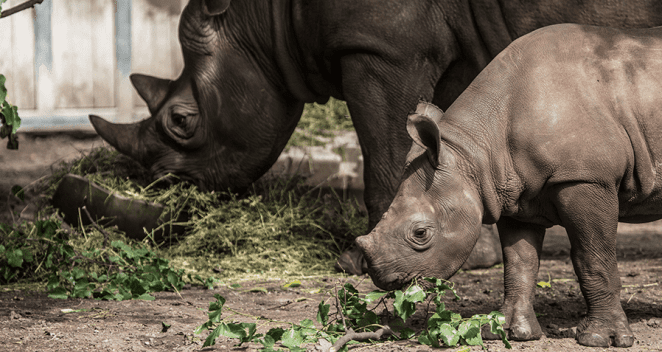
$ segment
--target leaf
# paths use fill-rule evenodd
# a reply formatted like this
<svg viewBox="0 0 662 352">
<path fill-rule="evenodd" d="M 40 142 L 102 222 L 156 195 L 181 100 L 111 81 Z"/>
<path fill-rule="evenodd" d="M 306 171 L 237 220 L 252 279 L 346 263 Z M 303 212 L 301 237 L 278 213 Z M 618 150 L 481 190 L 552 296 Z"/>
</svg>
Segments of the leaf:
<svg viewBox="0 0 662 352">
<path fill-rule="evenodd" d="M 437 338 L 431 334 L 427 331 L 424 331 L 418 338 L 418 342 L 425 345 L 432 346 L 436 348 L 440 347 L 438 343 Z"/>
<path fill-rule="evenodd" d="M 243 287 L 239 284 L 233 284 L 229 287 L 234 288 L 240 288 Z"/>
<path fill-rule="evenodd" d="M 282 339 L 282 344 L 291 349 L 293 348 L 291 347 L 299 347 L 303 342 L 303 338 L 299 332 L 299 331 L 294 329 L 294 327 L 293 327 L 289 330 L 288 330 L 283 334 Z"/>
<path fill-rule="evenodd" d="M 273 346 L 274 346 L 276 341 L 271 336 L 267 335 L 261 340 L 258 340 L 258 342 L 262 344 L 265 348 L 273 350 Z"/>
<path fill-rule="evenodd" d="M 482 338 L 480 334 L 480 327 L 475 320 L 468 320 L 461 323 L 457 330 L 458 334 L 463 338 L 467 344 L 472 345 L 478 345 L 483 346 L 483 342 Z"/>
<path fill-rule="evenodd" d="M 134 298 L 134 299 L 141 300 L 151 301 L 155 300 L 155 297 L 147 293 L 144 293 Z"/>
<path fill-rule="evenodd" d="M 400 339 L 403 340 L 407 340 L 413 338 L 414 334 L 415 336 L 415 331 L 409 328 L 405 328 L 401 330 L 400 331 Z"/>
<path fill-rule="evenodd" d="M 500 325 L 500 326 L 504 324 L 505 324 L 506 320 L 505 315 L 502 313 L 498 311 L 491 311 L 487 316 L 487 318 L 494 321 Z"/>
<path fill-rule="evenodd" d="M 405 295 L 402 291 L 398 290 L 395 293 L 395 300 L 393 304 L 395 311 L 396 315 L 400 317 L 404 321 L 412 315 L 414 314 L 415 310 L 415 304 L 407 300 Z"/>
<path fill-rule="evenodd" d="M 425 300 L 426 295 L 422 288 L 417 285 L 416 285 L 409 287 L 405 292 L 405 299 L 410 302 L 414 303 L 419 302 L 421 302 Z"/>
<path fill-rule="evenodd" d="M 249 289 L 249 292 L 259 292 L 268 293 L 268 290 L 266 288 L 262 287 L 256 287 Z M 212 287 L 213 289 L 213 286 Z"/>
<path fill-rule="evenodd" d="M 7 92 L 7 90 L 5 86 L 6 78 L 4 75 L 0 74 L 0 105 L 4 104 L 6 98 Z M 3 1 L 4 3 L 4 0 L 0 0 L 0 5 Z"/>
<path fill-rule="evenodd" d="M 225 298 L 218 294 L 213 295 L 218 299 L 214 302 L 210 302 L 209 309 L 208 317 L 209 321 L 213 323 L 217 323 L 220 322 L 220 318 L 222 313 L 222 308 L 225 302 Z"/>
<path fill-rule="evenodd" d="M 11 193 L 22 201 L 25 201 L 25 195 L 24 190 L 21 186 L 17 185 L 13 185 L 11 189 Z"/>
<path fill-rule="evenodd" d="M 5 102 L 2 108 L 2 113 L 4 117 L 4 123 L 7 125 L 12 127 L 12 134 L 15 134 L 17 129 L 20 127 L 21 121 L 18 115 L 17 111 L 17 107 L 12 105 Z"/>
<path fill-rule="evenodd" d="M 308 328 L 314 329 L 315 328 L 314 323 L 312 320 L 308 319 L 304 319 L 298 324 L 303 327 Z"/>
<path fill-rule="evenodd" d="M 441 324 L 438 329 L 438 332 L 441 339 L 446 346 L 452 347 L 456 346 L 460 338 L 460 335 L 457 330 L 447 323 Z"/>
<path fill-rule="evenodd" d="M 168 324 L 164 322 L 161 322 L 162 326 L 162 328 L 161 332 L 163 333 L 167 332 L 170 327 L 171 327 L 171 324 Z"/>
<path fill-rule="evenodd" d="M 548 282 L 542 281 L 537 283 L 537 287 L 544 288 L 551 288 L 551 284 Z"/>
<path fill-rule="evenodd" d="M 23 253 L 21 249 L 16 249 L 12 251 L 7 251 L 6 255 L 9 266 L 10 265 L 14 267 L 20 268 L 22 266 L 23 260 Z"/>
<path fill-rule="evenodd" d="M 389 293 L 388 292 L 380 291 L 373 291 L 369 293 L 368 293 L 363 300 L 368 304 L 370 304 L 378 300 L 385 295 Z"/>
<path fill-rule="evenodd" d="M 223 329 L 221 325 L 219 325 L 209 334 L 205 341 L 202 348 L 214 345 L 216 340 L 220 335 L 221 330 Z"/>
<path fill-rule="evenodd" d="M 327 325 L 328 321 L 328 316 L 330 308 L 330 304 L 324 304 L 324 301 L 321 301 L 318 306 L 317 320 L 320 324 L 325 325 Z"/>
<path fill-rule="evenodd" d="M 288 288 L 292 287 L 293 288 L 301 286 L 301 281 L 299 280 L 295 280 L 291 282 L 284 285 L 283 286 L 284 288 Z"/>
<path fill-rule="evenodd" d="M 271 328 L 265 335 L 265 337 L 269 336 L 270 337 L 275 341 L 277 341 L 281 340 L 283 335 L 285 332 L 285 330 L 281 328 Z"/>
</svg>

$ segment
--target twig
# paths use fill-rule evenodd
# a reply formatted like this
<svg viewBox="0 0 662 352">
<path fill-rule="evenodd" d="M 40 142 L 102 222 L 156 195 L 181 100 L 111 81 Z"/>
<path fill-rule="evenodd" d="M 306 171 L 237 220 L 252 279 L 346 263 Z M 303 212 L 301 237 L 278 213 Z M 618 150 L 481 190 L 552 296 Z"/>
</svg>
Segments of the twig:
<svg viewBox="0 0 662 352">
<path fill-rule="evenodd" d="M 347 343 L 352 340 L 356 341 L 373 340 L 380 340 L 383 336 L 387 336 L 393 334 L 393 332 L 389 326 L 386 325 L 381 328 L 373 332 L 366 332 L 358 333 L 354 331 L 350 328 L 345 335 L 338 339 L 329 350 L 329 352 L 333 351 L 334 352 L 339 350 Z"/>
<path fill-rule="evenodd" d="M 0 18 L 4 18 L 14 14 L 16 13 L 27 9 L 33 7 L 38 4 L 40 4 L 45 0 L 28 0 L 23 3 L 3 11 L 0 14 Z"/>
<path fill-rule="evenodd" d="M 94 227 L 100 232 L 104 235 L 104 239 L 103 246 L 104 249 L 107 248 L 108 243 L 109 239 L 109 234 L 95 222 L 85 205 L 81 209 L 83 210 Z"/>
<path fill-rule="evenodd" d="M 333 288 L 335 288 L 335 292 L 336 304 L 337 314 L 339 313 L 342 319 L 343 328 L 346 332 L 347 330 L 347 328 L 344 315 L 341 308 L 340 307 L 340 303 L 338 298 L 338 294 L 337 285 Z"/>
<path fill-rule="evenodd" d="M 180 298 L 180 299 L 184 300 L 181 294 L 180 293 L 172 283 L 171 284 L 171 285 L 174 290 L 178 295 Z"/>
</svg>

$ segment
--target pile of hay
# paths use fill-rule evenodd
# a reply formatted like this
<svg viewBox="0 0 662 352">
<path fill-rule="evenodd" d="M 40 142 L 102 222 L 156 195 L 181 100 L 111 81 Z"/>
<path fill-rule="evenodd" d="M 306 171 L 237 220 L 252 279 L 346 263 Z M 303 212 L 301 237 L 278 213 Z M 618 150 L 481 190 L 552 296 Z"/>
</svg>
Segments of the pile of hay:
<svg viewBox="0 0 662 352">
<path fill-rule="evenodd" d="M 109 190 L 128 197 L 164 204 L 170 217 L 176 219 L 181 212 L 188 215 L 185 235 L 178 239 L 168 239 L 161 243 L 145 242 L 174 264 L 190 273 L 224 279 L 324 275 L 333 273 L 333 265 L 339 254 L 349 247 L 356 236 L 363 234 L 367 228 L 367 217 L 361 214 L 355 201 L 342 201 L 332 192 L 325 192 L 305 186 L 301 178 L 259 180 L 244 195 L 199 191 L 196 186 L 184 182 L 172 184 L 150 180 L 147 171 L 126 157 L 106 148 L 98 148 L 72 162 L 64 164 L 54 173 L 45 193 L 52 195 L 63 175 L 69 173 L 81 175 Z"/>
</svg>

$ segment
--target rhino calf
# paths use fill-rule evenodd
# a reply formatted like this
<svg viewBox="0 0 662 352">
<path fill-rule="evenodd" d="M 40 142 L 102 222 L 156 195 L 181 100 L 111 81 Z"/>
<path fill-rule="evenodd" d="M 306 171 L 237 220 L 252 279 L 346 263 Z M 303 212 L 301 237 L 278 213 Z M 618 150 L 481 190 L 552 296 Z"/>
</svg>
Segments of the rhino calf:
<svg viewBox="0 0 662 352">
<path fill-rule="evenodd" d="M 506 316 L 506 327 L 512 340 L 537 340 L 543 335 L 532 305 L 545 229 L 557 224 L 565 227 L 572 246 L 571 257 L 587 306 L 587 314 L 578 325 L 576 338 L 581 345 L 630 347 L 635 339 L 619 300 L 621 287 L 616 257 L 617 222 L 646 222 L 662 218 L 662 57 L 662 28 L 621 30 L 601 27 L 564 24 L 544 28 L 518 39 L 492 61 L 445 113 L 428 103 L 421 103 L 408 118 L 407 129 L 413 141 L 396 197 L 379 223 L 370 234 L 358 238 L 357 242 L 368 261 L 370 275 L 377 286 L 387 290 L 403 286 L 415 278 L 430 276 L 448 279 L 458 270 L 471 251 L 483 223 L 497 223 L 504 257 L 504 277 L 505 295 L 501 310 Z"/>
</svg>

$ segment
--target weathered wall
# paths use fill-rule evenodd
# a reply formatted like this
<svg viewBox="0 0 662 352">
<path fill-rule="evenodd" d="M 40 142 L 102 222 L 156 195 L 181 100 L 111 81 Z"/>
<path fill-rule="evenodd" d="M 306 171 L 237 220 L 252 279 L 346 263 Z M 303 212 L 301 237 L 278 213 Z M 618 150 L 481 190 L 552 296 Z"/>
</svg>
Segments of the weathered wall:
<svg viewBox="0 0 662 352">
<path fill-rule="evenodd" d="M 101 115 L 113 121 L 126 122 L 139 119 L 147 114 L 145 106 L 133 89 L 128 78 L 130 73 L 139 72 L 166 78 L 176 78 L 184 66 L 177 36 L 179 16 L 188 0 L 58 0 L 44 2 L 36 7 L 0 20 L 0 52 L 4 54 L 0 60 L 0 72 L 8 78 L 9 101 L 18 106 L 23 123 L 22 131 L 77 130 L 92 130 L 86 116 L 91 113 Z M 23 0 L 9 0 L 3 7 L 8 8 Z"/>
</svg>

